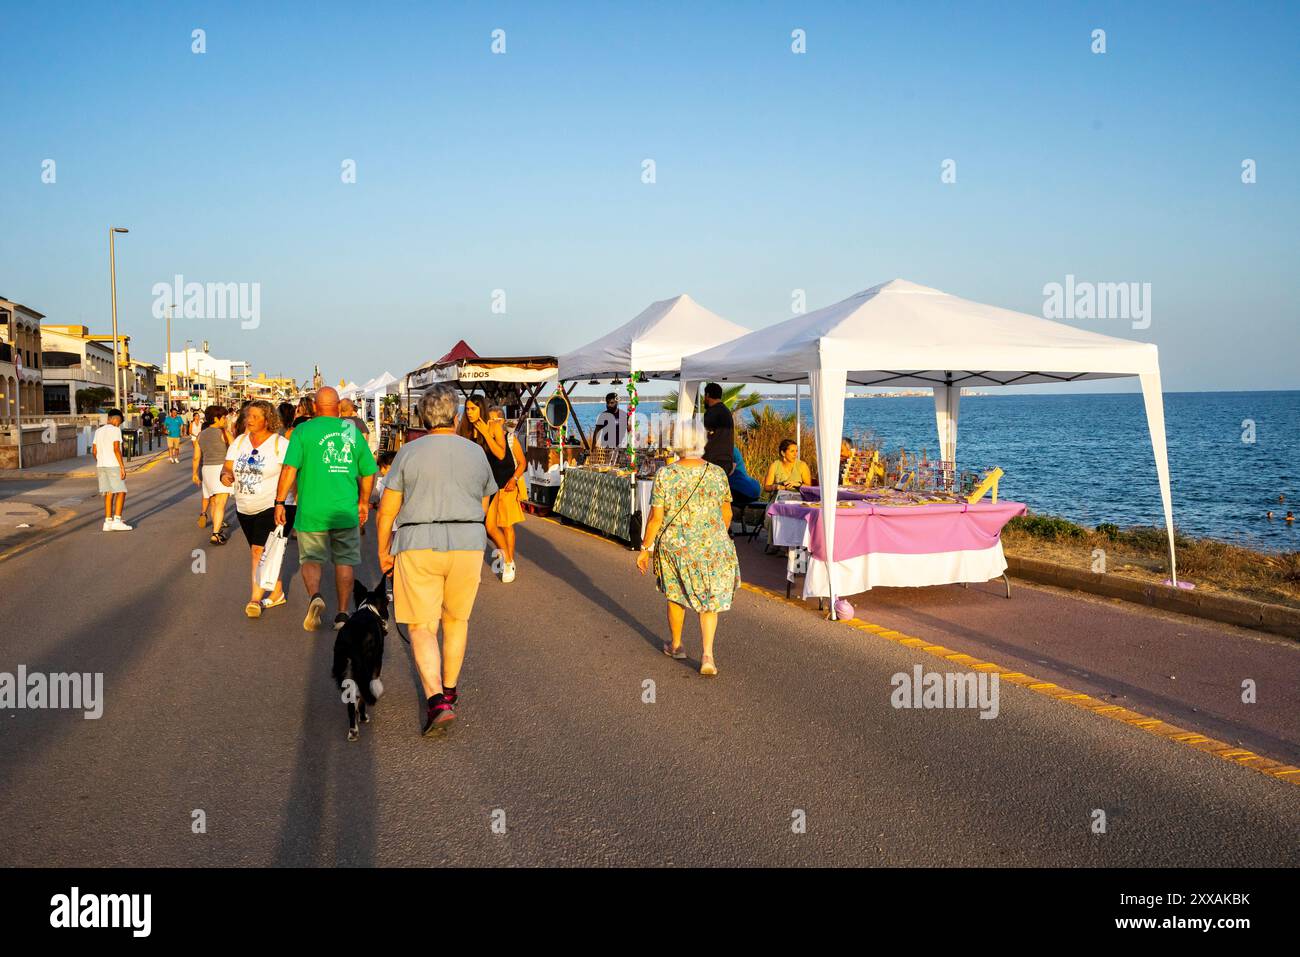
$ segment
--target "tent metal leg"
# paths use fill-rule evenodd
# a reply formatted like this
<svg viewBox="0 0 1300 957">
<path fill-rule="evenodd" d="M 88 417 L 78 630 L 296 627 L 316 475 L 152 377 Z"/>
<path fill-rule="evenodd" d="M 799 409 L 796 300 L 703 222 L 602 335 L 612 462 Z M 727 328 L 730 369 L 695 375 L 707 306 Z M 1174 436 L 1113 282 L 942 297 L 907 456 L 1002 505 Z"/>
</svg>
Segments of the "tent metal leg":
<svg viewBox="0 0 1300 957">
<path fill-rule="evenodd" d="M 1005 585 L 1006 591 L 1006 598 L 1009 599 L 1011 598 L 1011 587 L 1009 577 L 1005 572 L 1002 576 Z"/>
</svg>

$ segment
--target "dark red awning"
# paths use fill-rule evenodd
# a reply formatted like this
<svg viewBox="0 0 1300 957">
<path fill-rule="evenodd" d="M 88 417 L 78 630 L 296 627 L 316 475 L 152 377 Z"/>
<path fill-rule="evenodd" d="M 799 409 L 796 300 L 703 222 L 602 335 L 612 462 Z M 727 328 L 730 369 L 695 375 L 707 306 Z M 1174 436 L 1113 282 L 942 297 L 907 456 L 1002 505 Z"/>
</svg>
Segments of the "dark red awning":
<svg viewBox="0 0 1300 957">
<path fill-rule="evenodd" d="M 475 359 L 480 358 L 462 338 L 446 355 L 435 361 L 435 365 L 466 359 Z"/>
</svg>

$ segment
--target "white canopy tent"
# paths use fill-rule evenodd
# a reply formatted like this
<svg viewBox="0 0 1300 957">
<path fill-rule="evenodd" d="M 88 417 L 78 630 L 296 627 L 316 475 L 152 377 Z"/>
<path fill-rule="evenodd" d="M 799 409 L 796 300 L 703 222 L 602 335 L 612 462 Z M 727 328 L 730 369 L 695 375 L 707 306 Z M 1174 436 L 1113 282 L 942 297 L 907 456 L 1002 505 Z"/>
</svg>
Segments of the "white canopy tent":
<svg viewBox="0 0 1300 957">
<path fill-rule="evenodd" d="M 694 301 L 689 295 L 682 294 L 673 298 L 654 302 L 630 321 L 585 346 L 560 357 L 558 363 L 558 380 L 617 378 L 639 371 L 646 378 L 675 379 L 684 357 L 745 335 L 749 330 L 721 317 Z"/>
<path fill-rule="evenodd" d="M 1014 385 L 1137 376 L 1141 383 L 1169 542 L 1171 580 L 1177 582 L 1172 511 L 1161 384 L 1156 345 L 1101 335 L 1038 317 L 977 303 L 897 278 L 864 291 L 828 307 L 778 323 L 686 358 L 682 363 L 680 409 L 691 410 L 700 381 L 809 383 L 812 400 L 827 555 L 834 555 L 835 502 L 838 494 L 838 452 L 843 424 L 844 397 L 847 386 L 933 387 L 942 458 L 954 460 L 961 387 Z M 833 574 L 830 580 L 832 617 L 837 596 Z"/>
<path fill-rule="evenodd" d="M 362 385 L 358 390 L 359 395 L 371 397 L 395 393 L 400 390 L 400 381 L 389 372 L 386 371 L 379 376 Z"/>
</svg>

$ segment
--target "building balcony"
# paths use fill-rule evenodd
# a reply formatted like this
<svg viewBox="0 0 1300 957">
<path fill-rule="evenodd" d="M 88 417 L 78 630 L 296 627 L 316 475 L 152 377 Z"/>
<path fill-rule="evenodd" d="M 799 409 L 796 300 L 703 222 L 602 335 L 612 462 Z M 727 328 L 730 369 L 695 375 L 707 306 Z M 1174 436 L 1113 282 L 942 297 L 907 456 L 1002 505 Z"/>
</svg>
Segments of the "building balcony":
<svg viewBox="0 0 1300 957">
<path fill-rule="evenodd" d="M 81 366 L 58 367 L 45 369 L 44 382 L 73 382 L 85 387 L 105 386 L 111 388 L 113 384 L 112 377 L 108 370 L 87 369 Z"/>
</svg>

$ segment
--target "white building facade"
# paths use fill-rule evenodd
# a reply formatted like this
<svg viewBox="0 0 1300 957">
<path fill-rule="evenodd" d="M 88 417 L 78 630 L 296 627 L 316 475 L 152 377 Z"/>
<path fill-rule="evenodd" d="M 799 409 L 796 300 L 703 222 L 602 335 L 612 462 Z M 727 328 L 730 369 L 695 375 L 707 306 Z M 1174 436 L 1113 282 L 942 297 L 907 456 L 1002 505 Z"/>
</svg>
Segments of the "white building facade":
<svg viewBox="0 0 1300 957">
<path fill-rule="evenodd" d="M 44 389 L 45 411 L 52 414 L 78 414 L 95 411 L 97 406 L 80 407 L 76 397 L 78 391 L 94 388 L 113 390 L 113 353 L 111 341 L 107 342 L 91 337 L 88 327 L 76 325 L 45 325 L 42 330 L 42 355 L 45 374 Z"/>
</svg>

